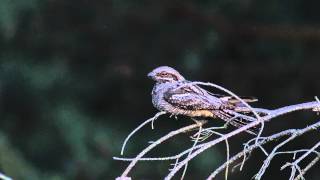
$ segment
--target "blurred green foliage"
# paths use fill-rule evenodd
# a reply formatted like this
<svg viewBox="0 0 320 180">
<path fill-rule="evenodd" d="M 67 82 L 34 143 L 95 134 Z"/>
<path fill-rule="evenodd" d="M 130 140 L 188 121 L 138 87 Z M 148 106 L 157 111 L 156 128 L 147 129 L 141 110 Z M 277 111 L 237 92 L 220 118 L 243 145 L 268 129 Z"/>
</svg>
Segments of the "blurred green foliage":
<svg viewBox="0 0 320 180">
<path fill-rule="evenodd" d="M 189 79 L 216 82 L 240 94 L 258 96 L 261 100 L 259 106 L 273 108 L 283 105 L 310 100 L 319 93 L 318 76 L 319 72 L 320 44 L 318 1 L 274 1 L 225 1 L 220 0 L 186 1 L 173 0 L 155 1 L 101 0 L 103 1 L 73 0 L 30 0 L 26 1 L 10 0 L 1 0 L 0 5 L 0 111 L 1 115 L 0 152 L 0 171 L 16 179 L 112 179 L 120 174 L 127 163 L 113 161 L 111 156 L 118 156 L 123 139 L 133 128 L 156 112 L 151 103 L 150 94 L 152 82 L 146 78 L 146 74 L 158 65 L 170 65 L 176 68 Z M 170 130 L 180 127 L 191 122 L 181 117 L 178 122 L 163 116 L 156 124 L 156 131 L 145 128 L 129 143 L 125 153 L 131 157 L 141 150 L 149 141 L 160 137 Z M 187 176 L 191 179 L 203 178 L 225 159 L 224 144 L 200 156 L 195 163 L 190 165 Z M 160 179 L 167 171 L 169 163 L 143 163 L 137 167 L 133 174 L 136 179 Z M 156 150 L 153 155 L 176 153 L 192 144 L 187 137 L 179 137 Z M 250 179 L 256 171 L 257 165 L 256 161 L 247 164 L 247 172 L 236 178 Z M 316 119 L 312 115 L 295 116 L 292 126 L 299 127 L 306 125 L 302 120 Z M 287 125 L 289 118 L 270 125 L 267 130 L 271 132 Z M 275 166 L 266 178 L 274 177 L 283 178 L 288 174 L 280 174 Z M 240 136 L 233 147 L 235 152 L 242 141 Z M 320 176 L 318 172 L 311 171 L 309 178 Z M 255 159 L 263 160 L 261 155 Z M 304 142 L 313 142 L 306 138 Z"/>
</svg>

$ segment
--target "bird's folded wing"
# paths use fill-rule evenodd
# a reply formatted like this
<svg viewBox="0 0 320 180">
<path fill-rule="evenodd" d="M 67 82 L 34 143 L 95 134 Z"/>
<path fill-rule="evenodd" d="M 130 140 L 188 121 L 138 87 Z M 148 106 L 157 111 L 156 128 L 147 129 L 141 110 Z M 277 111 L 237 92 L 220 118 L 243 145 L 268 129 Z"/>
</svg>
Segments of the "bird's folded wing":
<svg viewBox="0 0 320 180">
<path fill-rule="evenodd" d="M 211 102 L 204 96 L 195 92 L 190 88 L 184 88 L 173 89 L 169 89 L 168 91 L 164 93 L 164 99 L 169 103 L 175 107 L 176 107 L 187 110 L 211 110 L 216 108 L 215 104 Z"/>
</svg>

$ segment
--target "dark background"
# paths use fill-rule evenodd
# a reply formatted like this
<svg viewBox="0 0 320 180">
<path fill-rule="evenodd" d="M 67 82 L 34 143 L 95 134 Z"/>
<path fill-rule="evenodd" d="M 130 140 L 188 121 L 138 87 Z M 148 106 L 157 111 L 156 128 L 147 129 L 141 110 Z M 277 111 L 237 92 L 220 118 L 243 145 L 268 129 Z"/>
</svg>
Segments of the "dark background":
<svg viewBox="0 0 320 180">
<path fill-rule="evenodd" d="M 208 81 L 222 85 L 240 95 L 252 95 L 261 100 L 254 105 L 258 107 L 273 108 L 313 100 L 315 95 L 319 95 L 320 24 L 319 1 L 313 0 L 274 0 L 264 1 L 242 0 L 213 0 L 191 1 L 166 0 L 156 1 L 103 0 L 99 1 L 79 0 L 1 0 L 0 6 L 0 170 L 15 179 L 112 179 L 120 175 L 127 163 L 112 160 L 112 156 L 119 156 L 122 142 L 132 129 L 145 120 L 151 117 L 157 112 L 152 106 L 150 93 L 154 82 L 146 78 L 147 73 L 157 66 L 166 65 L 174 67 L 190 80 Z M 164 115 L 155 124 L 155 131 L 148 126 L 135 135 L 128 144 L 125 155 L 131 158 L 148 145 L 148 141 L 155 140 L 172 130 L 192 123 L 181 116 L 177 121 Z M 186 179 L 203 179 L 226 159 L 225 144 L 220 144 L 192 161 L 189 167 Z M 290 128 L 304 127 L 320 118 L 309 112 L 302 112 L 279 118 L 267 124 L 266 134 Z M 162 179 L 168 172 L 169 162 L 141 162 L 133 169 L 132 178 L 137 179 Z M 149 156 L 173 155 L 192 145 L 188 137 L 189 133 L 177 137 L 153 151 Z M 246 164 L 242 173 L 237 169 L 230 175 L 231 179 L 250 179 L 259 169 L 265 157 L 258 150 Z M 283 171 L 278 170 L 285 162 L 293 160 L 291 156 L 282 156 L 274 159 L 264 178 L 288 178 L 290 174 L 289 168 Z M 309 133 L 287 146 L 288 150 L 312 147 L 317 140 L 319 133 Z M 241 144 L 251 137 L 247 135 L 240 135 L 231 140 L 231 150 L 234 154 L 242 149 Z M 316 179 L 320 176 L 317 165 L 309 171 L 306 179 Z M 221 121 L 216 120 L 209 125 L 221 125 Z M 266 146 L 270 152 L 271 147 Z"/>
</svg>

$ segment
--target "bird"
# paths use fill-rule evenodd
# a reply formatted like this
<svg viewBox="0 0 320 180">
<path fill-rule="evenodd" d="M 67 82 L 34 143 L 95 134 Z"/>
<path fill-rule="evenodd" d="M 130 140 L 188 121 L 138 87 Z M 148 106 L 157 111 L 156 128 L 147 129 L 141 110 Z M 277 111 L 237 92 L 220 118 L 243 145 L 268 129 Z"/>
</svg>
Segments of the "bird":
<svg viewBox="0 0 320 180">
<path fill-rule="evenodd" d="M 244 110 L 246 106 L 238 100 L 231 96 L 212 93 L 185 79 L 178 71 L 171 67 L 167 66 L 160 66 L 151 71 L 147 76 L 156 82 L 152 90 L 152 103 L 154 107 L 160 111 L 163 111 L 175 116 L 182 115 L 194 118 L 219 118 L 227 122 L 236 127 L 241 127 L 252 121 L 241 118 L 234 118 L 235 114 L 230 112 L 250 113 L 250 110 Z M 254 102 L 258 99 L 251 97 L 243 97 L 242 99 L 246 102 Z M 251 134 L 257 134 L 253 128 L 247 131 Z"/>
</svg>

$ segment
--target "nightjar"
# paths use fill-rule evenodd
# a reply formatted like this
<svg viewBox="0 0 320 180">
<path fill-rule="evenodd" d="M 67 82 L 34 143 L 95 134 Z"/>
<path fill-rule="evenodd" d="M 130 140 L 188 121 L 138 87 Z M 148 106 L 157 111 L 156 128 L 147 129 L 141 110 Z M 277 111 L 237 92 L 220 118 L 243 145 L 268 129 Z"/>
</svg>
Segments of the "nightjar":
<svg viewBox="0 0 320 180">
<path fill-rule="evenodd" d="M 191 117 L 202 117 L 219 118 L 225 121 L 228 121 L 235 116 L 229 112 L 231 111 L 229 110 L 237 112 L 237 109 L 245 109 L 240 107 L 245 107 L 241 102 L 231 96 L 226 96 L 212 93 L 202 88 L 197 85 L 191 85 L 179 72 L 172 68 L 167 66 L 162 66 L 155 69 L 147 75 L 157 83 L 153 86 L 152 95 L 152 102 L 155 108 L 159 109 L 158 110 L 167 112 L 173 115 L 183 115 Z M 229 122 L 232 126 L 240 127 L 250 122 L 250 121 L 243 119 L 239 118 L 235 118 Z M 253 98 L 244 97 L 243 100 L 247 102 L 254 102 L 258 99 Z M 251 129 L 247 132 L 255 134 L 253 129 Z"/>
</svg>

